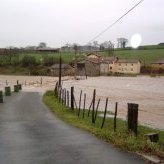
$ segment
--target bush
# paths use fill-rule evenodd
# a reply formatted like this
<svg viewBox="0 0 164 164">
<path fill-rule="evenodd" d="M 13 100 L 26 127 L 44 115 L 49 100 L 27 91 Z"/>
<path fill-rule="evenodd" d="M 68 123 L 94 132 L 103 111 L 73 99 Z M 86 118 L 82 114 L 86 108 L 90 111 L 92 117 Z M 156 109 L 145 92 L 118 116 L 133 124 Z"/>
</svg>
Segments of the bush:
<svg viewBox="0 0 164 164">
<path fill-rule="evenodd" d="M 51 66 L 51 65 L 59 63 L 59 59 L 52 56 L 45 56 L 43 60 L 43 65 L 47 66 Z"/>
<path fill-rule="evenodd" d="M 30 72 L 31 75 L 38 76 L 47 76 L 47 68 L 42 66 L 39 66 L 35 67 L 31 67 Z"/>
<path fill-rule="evenodd" d="M 150 66 L 142 66 L 141 69 L 141 73 L 146 74 L 151 74 L 151 70 L 152 71 Z"/>
<path fill-rule="evenodd" d="M 155 68 L 157 69 L 153 68 L 152 69 L 152 73 L 155 74 L 164 74 L 164 69 L 160 68 L 159 69 Z"/>
<path fill-rule="evenodd" d="M 34 56 L 26 55 L 22 58 L 22 66 L 27 67 L 31 66 L 35 66 L 38 65 L 38 64 L 35 57 Z"/>
</svg>

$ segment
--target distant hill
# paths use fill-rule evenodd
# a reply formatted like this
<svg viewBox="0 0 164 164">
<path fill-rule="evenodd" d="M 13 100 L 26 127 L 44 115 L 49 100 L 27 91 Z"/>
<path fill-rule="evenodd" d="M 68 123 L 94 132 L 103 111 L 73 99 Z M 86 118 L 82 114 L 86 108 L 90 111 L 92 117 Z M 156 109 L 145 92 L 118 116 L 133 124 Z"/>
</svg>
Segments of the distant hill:
<svg viewBox="0 0 164 164">
<path fill-rule="evenodd" d="M 146 45 L 140 46 L 139 45 L 138 50 L 143 50 L 156 49 L 164 49 L 164 43 L 160 43 L 157 45 Z M 123 50 L 135 50 L 131 47 L 126 47 L 125 49 L 117 48 L 115 48 L 116 51 Z"/>
<path fill-rule="evenodd" d="M 158 46 L 164 46 L 164 43 L 159 43 Z"/>
</svg>

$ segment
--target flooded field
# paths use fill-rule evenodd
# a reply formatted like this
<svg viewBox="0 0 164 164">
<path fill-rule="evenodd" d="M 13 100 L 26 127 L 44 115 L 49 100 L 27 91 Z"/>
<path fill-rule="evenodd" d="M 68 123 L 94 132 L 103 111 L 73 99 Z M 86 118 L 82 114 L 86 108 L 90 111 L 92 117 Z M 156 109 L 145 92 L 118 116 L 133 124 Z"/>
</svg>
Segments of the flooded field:
<svg viewBox="0 0 164 164">
<path fill-rule="evenodd" d="M 108 110 L 113 111 L 115 106 L 115 102 L 118 102 L 118 116 L 126 119 L 127 109 L 127 103 L 135 103 L 139 104 L 139 122 L 144 124 L 164 130 L 164 77 L 158 77 L 154 78 L 146 76 L 140 76 L 136 77 L 89 77 L 88 79 L 74 80 L 73 77 L 63 77 L 63 87 L 69 90 L 72 85 L 75 89 L 75 98 L 78 105 L 80 90 L 87 94 L 87 107 L 89 106 L 92 100 L 93 90 L 96 89 L 96 100 L 101 99 L 100 106 L 100 110 L 104 110 L 105 100 L 108 96 L 109 99 Z M 54 89 L 55 84 L 58 78 L 48 77 L 24 76 L 4 76 L 0 75 L 0 90 L 6 85 L 6 79 L 10 85 L 16 84 L 16 80 L 23 84 L 23 91 L 36 91 L 42 93 L 49 89 Z"/>
</svg>

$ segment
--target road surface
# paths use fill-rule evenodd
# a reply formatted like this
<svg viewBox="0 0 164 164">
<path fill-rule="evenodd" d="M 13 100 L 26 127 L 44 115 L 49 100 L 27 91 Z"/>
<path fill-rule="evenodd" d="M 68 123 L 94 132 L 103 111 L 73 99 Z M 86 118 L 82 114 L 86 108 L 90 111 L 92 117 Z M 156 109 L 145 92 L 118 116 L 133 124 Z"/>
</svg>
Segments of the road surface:
<svg viewBox="0 0 164 164">
<path fill-rule="evenodd" d="M 68 125 L 62 121 L 52 114 L 42 102 L 41 94 L 34 92 L 23 92 L 11 94 L 13 96 L 5 98 L 5 103 L 0 104 L 0 164 L 109 164 L 121 164 L 119 163 L 128 164 L 132 163 L 135 164 L 140 164 L 145 162 L 137 156 L 133 154 L 123 152 L 104 142 L 96 138 L 90 134 L 84 131 Z"/>
</svg>

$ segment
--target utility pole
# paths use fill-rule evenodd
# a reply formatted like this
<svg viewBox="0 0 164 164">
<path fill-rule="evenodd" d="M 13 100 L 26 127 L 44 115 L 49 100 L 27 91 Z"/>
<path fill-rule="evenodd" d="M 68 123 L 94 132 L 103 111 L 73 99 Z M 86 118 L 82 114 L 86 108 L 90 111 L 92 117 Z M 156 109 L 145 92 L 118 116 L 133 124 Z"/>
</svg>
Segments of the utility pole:
<svg viewBox="0 0 164 164">
<path fill-rule="evenodd" d="M 74 42 L 73 49 L 74 47 L 75 57 L 75 64 L 74 62 L 75 69 L 74 76 L 76 80 L 77 68 L 77 57 L 78 45 L 75 43 Z"/>
<path fill-rule="evenodd" d="M 60 54 L 60 58 L 59 69 L 59 87 L 61 87 L 61 69 L 62 63 L 61 56 Z"/>
</svg>

